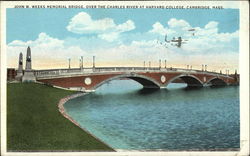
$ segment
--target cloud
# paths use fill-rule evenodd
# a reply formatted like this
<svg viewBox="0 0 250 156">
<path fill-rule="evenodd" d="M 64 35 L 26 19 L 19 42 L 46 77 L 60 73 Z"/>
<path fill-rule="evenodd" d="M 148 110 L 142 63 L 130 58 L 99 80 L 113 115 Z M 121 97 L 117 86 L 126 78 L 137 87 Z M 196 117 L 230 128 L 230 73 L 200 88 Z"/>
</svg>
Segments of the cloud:
<svg viewBox="0 0 250 156">
<path fill-rule="evenodd" d="M 207 64 L 212 69 L 217 69 L 227 64 L 226 68 L 230 67 L 234 69 L 238 67 L 239 37 L 239 31 L 231 32 L 220 32 L 218 27 L 220 23 L 216 21 L 211 21 L 202 27 L 194 27 L 185 20 L 172 18 L 163 24 L 159 22 L 155 22 L 150 30 L 144 32 L 128 33 L 120 34 L 123 32 L 129 31 L 135 28 L 133 21 L 129 20 L 121 24 L 115 24 L 112 19 L 106 18 L 98 20 L 94 20 L 88 15 L 83 13 L 83 21 L 88 24 L 83 27 L 81 24 L 77 30 L 84 34 L 90 32 L 96 35 L 84 35 L 79 38 L 72 38 L 59 39 L 51 36 L 45 33 L 40 33 L 36 39 L 31 41 L 23 41 L 17 40 L 13 41 L 7 45 L 8 55 L 8 66 L 17 66 L 18 55 L 20 51 L 25 52 L 28 46 L 31 46 L 32 56 L 35 69 L 51 67 L 52 68 L 58 68 L 67 67 L 68 63 L 68 58 L 72 58 L 72 66 L 77 67 L 79 66 L 79 60 L 80 56 L 84 56 L 84 66 L 91 66 L 92 56 L 96 55 L 96 66 L 142 66 L 144 61 L 151 61 L 152 65 L 157 67 L 159 59 L 167 60 L 169 66 L 184 67 L 188 64 L 199 69 L 201 64 Z M 188 41 L 179 48 L 168 43 L 165 45 L 160 44 L 159 40 L 164 43 L 165 35 L 168 34 L 168 40 L 173 39 L 171 38 L 181 36 Z M 191 35 L 194 33 L 187 30 L 191 28 L 195 29 L 195 35 Z M 106 25 L 103 27 L 98 28 L 100 24 Z M 95 27 L 90 26 L 95 24 Z"/>
<path fill-rule="evenodd" d="M 217 28 L 218 24 L 218 22 L 212 21 L 209 22 L 209 23 L 205 25 L 205 29 L 210 29 Z"/>
<path fill-rule="evenodd" d="M 148 31 L 149 33 L 161 35 L 160 43 L 164 43 L 167 44 L 168 48 L 169 48 L 185 55 L 190 54 L 194 55 L 196 53 L 205 53 L 203 54 L 213 53 L 234 52 L 238 53 L 239 48 L 238 50 L 239 44 L 238 46 L 239 36 L 239 32 L 237 31 L 230 33 L 223 33 L 219 32 L 219 28 L 218 27 L 219 23 L 216 21 L 211 21 L 206 24 L 203 28 L 201 27 L 193 27 L 186 21 L 182 19 L 178 19 L 172 18 L 170 20 L 166 22 L 168 24 L 165 26 L 159 22 L 157 22 L 152 25 L 152 29 Z M 172 39 L 174 37 L 176 38 L 180 36 L 183 38 L 181 39 L 188 40 L 185 42 L 187 43 L 182 45 L 182 48 L 173 47 L 170 43 L 165 43 L 164 38 L 165 34 L 166 35 L 168 36 L 168 40 Z M 187 31 L 192 28 L 195 31 Z"/>
<path fill-rule="evenodd" d="M 160 22 L 157 22 L 152 25 L 153 29 L 148 31 L 151 33 L 155 33 L 163 36 L 167 34 L 171 34 L 175 33 L 175 30 L 168 29 L 168 28 L 163 26 Z"/>
<path fill-rule="evenodd" d="M 133 21 L 132 20 L 128 20 L 124 23 L 119 25 L 117 25 L 116 29 L 118 30 L 116 31 L 122 32 L 129 31 L 135 29 L 135 26 Z"/>
<path fill-rule="evenodd" d="M 179 20 L 175 18 L 172 18 L 167 22 L 167 26 L 165 28 L 164 25 L 159 22 L 157 22 L 152 25 L 152 29 L 148 31 L 151 33 L 154 33 L 164 36 L 167 34 L 168 35 L 183 34 L 185 30 L 186 31 L 191 28 L 190 24 L 184 20 L 181 19 Z"/>
<path fill-rule="evenodd" d="M 119 34 L 118 32 L 109 32 L 111 33 L 106 33 L 98 35 L 98 37 L 104 40 L 111 42 L 118 38 Z"/>
<path fill-rule="evenodd" d="M 106 18 L 98 20 L 93 20 L 90 15 L 84 12 L 80 12 L 72 18 L 67 27 L 67 30 L 72 32 L 80 34 L 93 33 L 98 33 L 109 30 L 110 29 L 115 27 L 116 25 L 112 19 L 108 18 Z"/>
<path fill-rule="evenodd" d="M 46 49 L 54 49 L 63 48 L 64 41 L 62 40 L 61 40 L 54 38 L 51 37 L 45 33 L 41 33 L 37 36 L 39 37 L 34 41 L 30 41 L 24 42 L 19 40 L 15 40 L 8 44 L 10 46 L 15 46 L 13 47 L 18 46 L 24 47 L 31 46 L 35 46 L 39 48 Z"/>
<path fill-rule="evenodd" d="M 135 25 L 133 21 L 132 20 L 128 20 L 125 22 L 121 24 L 116 24 L 113 19 L 109 18 L 105 18 L 96 20 L 92 19 L 90 15 L 85 12 L 80 12 L 72 18 L 67 27 L 66 27 L 68 31 L 79 34 L 98 34 L 98 38 L 99 36 L 100 38 L 111 42 L 118 38 L 121 33 L 133 30 L 134 28 L 135 30 Z"/>
<path fill-rule="evenodd" d="M 172 18 L 170 20 L 166 22 L 168 26 L 164 27 L 164 25 L 159 22 L 154 23 L 151 30 L 148 31 L 151 33 L 153 33 L 158 34 L 164 36 L 167 34 L 169 36 L 176 36 L 174 37 L 181 36 L 190 37 L 191 35 L 191 34 L 188 30 L 192 28 L 193 28 L 188 22 L 182 19 L 178 19 Z M 217 34 L 218 32 L 218 25 L 219 23 L 215 21 L 210 21 L 210 22 L 206 24 L 204 28 L 196 27 L 194 28 L 195 30 L 196 35 L 203 36 L 207 36 L 213 34 Z"/>
<path fill-rule="evenodd" d="M 7 60 L 8 66 L 16 66 L 17 61 L 17 57 L 21 51 L 25 57 L 26 55 L 26 51 L 28 46 L 32 47 L 31 48 L 32 54 L 32 59 L 37 61 L 33 61 L 34 67 L 36 68 L 40 68 L 45 66 L 48 67 L 52 66 L 55 67 L 61 67 L 63 63 L 67 65 L 67 59 L 70 58 L 77 58 L 82 55 L 87 55 L 86 51 L 82 50 L 79 46 L 75 45 L 67 46 L 65 45 L 65 41 L 60 39 L 54 38 L 43 32 L 39 34 L 37 39 L 24 42 L 25 41 L 15 40 L 13 41 L 7 45 L 7 49 L 8 55 L 7 54 L 8 62 Z"/>
<path fill-rule="evenodd" d="M 161 23 L 157 22 L 155 24 L 154 23 L 152 27 L 154 28 L 148 32 L 157 33 L 163 35 L 167 33 L 167 29 L 165 28 L 164 27 Z"/>
<path fill-rule="evenodd" d="M 174 19 L 176 18 L 172 18 L 167 22 L 170 28 L 176 28 L 174 29 L 178 28 L 185 29 L 186 28 L 190 28 L 190 24 L 184 20 L 180 19 L 181 20 Z"/>
</svg>

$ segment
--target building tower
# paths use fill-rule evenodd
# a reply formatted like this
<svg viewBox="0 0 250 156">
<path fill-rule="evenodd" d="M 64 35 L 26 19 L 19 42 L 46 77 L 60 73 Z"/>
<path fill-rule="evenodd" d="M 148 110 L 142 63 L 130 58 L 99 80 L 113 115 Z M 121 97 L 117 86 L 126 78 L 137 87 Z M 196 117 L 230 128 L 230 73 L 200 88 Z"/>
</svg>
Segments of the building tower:
<svg viewBox="0 0 250 156">
<path fill-rule="evenodd" d="M 24 75 L 22 79 L 22 82 L 32 82 L 36 81 L 36 79 L 34 73 L 32 69 L 31 60 L 32 60 L 31 57 L 31 50 L 29 46 L 27 49 L 26 61 L 26 65 Z"/>
<path fill-rule="evenodd" d="M 19 57 L 18 63 L 18 67 L 17 74 L 15 78 L 16 80 L 21 81 L 22 80 L 23 72 L 23 56 L 22 52 L 20 52 Z"/>
</svg>

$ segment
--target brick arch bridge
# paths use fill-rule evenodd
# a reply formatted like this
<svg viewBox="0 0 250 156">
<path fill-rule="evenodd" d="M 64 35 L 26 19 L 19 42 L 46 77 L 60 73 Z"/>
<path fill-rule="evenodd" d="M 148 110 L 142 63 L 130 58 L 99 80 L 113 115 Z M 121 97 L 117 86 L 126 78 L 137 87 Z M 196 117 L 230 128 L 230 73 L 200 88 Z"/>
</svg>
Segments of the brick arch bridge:
<svg viewBox="0 0 250 156">
<path fill-rule="evenodd" d="M 55 86 L 64 88 L 81 90 L 88 91 L 93 91 L 102 85 L 110 81 L 117 79 L 125 79 L 123 78 L 131 79 L 141 84 L 145 88 L 166 88 L 169 83 L 176 82 L 181 82 L 187 83 L 188 86 L 193 87 L 211 86 L 231 85 L 238 84 L 238 80 L 237 77 L 233 77 L 228 75 L 211 72 L 206 71 L 194 70 L 189 70 L 173 68 L 153 68 L 131 67 L 107 67 L 103 68 L 95 68 L 73 69 L 68 69 L 46 70 L 39 70 L 35 71 L 36 81 Z"/>
</svg>

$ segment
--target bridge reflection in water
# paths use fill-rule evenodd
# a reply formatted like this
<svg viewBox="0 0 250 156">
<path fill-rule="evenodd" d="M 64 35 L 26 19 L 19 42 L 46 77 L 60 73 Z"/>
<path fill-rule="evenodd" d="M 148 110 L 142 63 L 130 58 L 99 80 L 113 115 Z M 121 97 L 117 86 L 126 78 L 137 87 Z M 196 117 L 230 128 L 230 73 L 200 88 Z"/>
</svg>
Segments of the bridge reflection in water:
<svg viewBox="0 0 250 156">
<path fill-rule="evenodd" d="M 148 150 L 152 151 L 157 150 L 212 150 L 228 150 L 228 148 L 239 148 L 239 87 L 237 86 L 232 86 L 217 88 L 204 87 L 192 90 L 185 88 L 186 84 L 180 84 L 172 83 L 167 86 L 167 89 L 153 89 L 141 88 L 141 85 L 131 80 L 115 80 L 98 88 L 95 93 L 76 98 L 69 101 L 64 105 L 69 115 L 81 125 L 93 134 L 115 149 L 140 150 Z"/>
<path fill-rule="evenodd" d="M 141 84 L 145 88 L 166 88 L 169 83 L 173 82 L 186 83 L 190 87 L 216 86 L 220 86 L 233 85 L 238 84 L 238 80 L 237 75 L 233 76 L 213 72 L 197 70 L 177 68 L 160 68 L 130 67 L 101 67 L 97 68 L 81 68 L 63 69 L 41 70 L 34 70 L 36 81 L 55 86 L 64 88 L 77 90 L 82 91 L 93 91 L 102 85 L 110 81 L 118 79 L 122 79 L 126 78 L 131 79 Z"/>
</svg>

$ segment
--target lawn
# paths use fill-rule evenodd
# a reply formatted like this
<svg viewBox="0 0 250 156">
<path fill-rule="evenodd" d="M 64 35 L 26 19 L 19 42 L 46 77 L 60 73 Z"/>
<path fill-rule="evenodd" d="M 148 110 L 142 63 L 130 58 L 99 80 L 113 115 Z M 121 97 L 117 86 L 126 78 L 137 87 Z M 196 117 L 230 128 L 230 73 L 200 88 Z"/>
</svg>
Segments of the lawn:
<svg viewBox="0 0 250 156">
<path fill-rule="evenodd" d="M 113 150 L 90 135 L 75 125 L 65 118 L 59 113 L 57 105 L 60 99 L 68 95 L 74 94 L 76 92 L 63 90 L 39 84 L 31 83 L 12 83 L 7 85 L 7 150 L 10 151 L 113 151 Z"/>
</svg>

